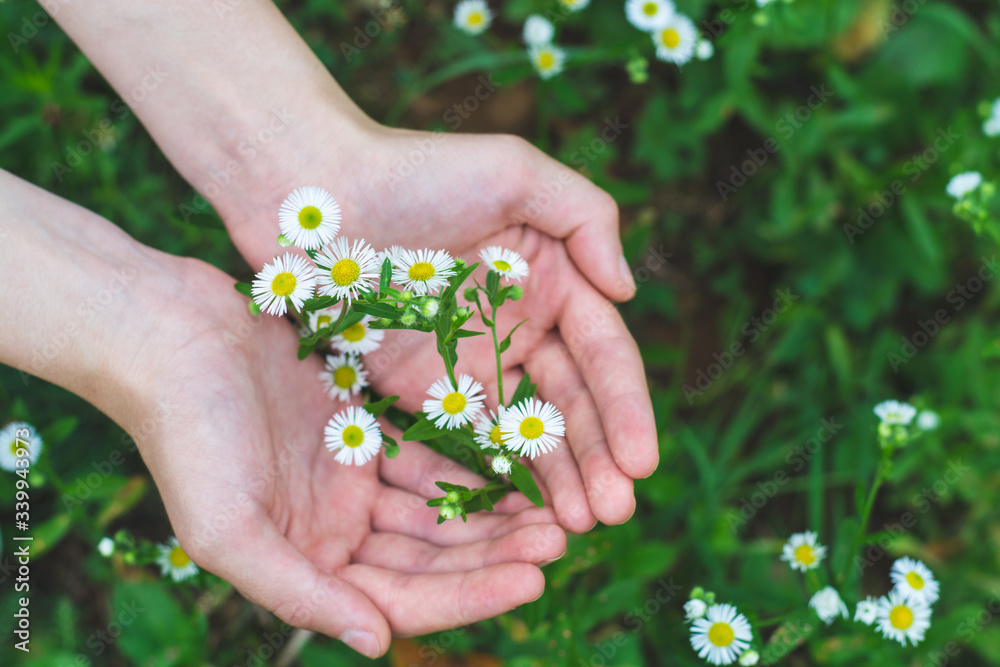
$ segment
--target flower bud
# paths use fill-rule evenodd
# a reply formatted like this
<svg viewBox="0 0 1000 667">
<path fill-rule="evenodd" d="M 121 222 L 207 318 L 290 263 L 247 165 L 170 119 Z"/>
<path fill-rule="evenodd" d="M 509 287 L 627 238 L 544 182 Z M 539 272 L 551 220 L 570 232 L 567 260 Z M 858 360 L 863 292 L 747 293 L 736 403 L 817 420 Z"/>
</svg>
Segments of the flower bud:
<svg viewBox="0 0 1000 667">
<path fill-rule="evenodd" d="M 465 300 L 471 302 L 475 301 L 476 296 L 477 288 L 473 287 L 469 287 L 464 289 L 464 296 Z"/>
<path fill-rule="evenodd" d="M 114 541 L 108 537 L 103 537 L 98 544 L 97 549 L 100 554 L 105 557 L 110 557 L 114 553 L 115 547 Z"/>
<path fill-rule="evenodd" d="M 464 259 L 459 257 L 460 258 L 455 258 L 455 268 L 459 270 L 466 269 L 467 263 Z"/>
<path fill-rule="evenodd" d="M 284 248 L 290 247 L 292 245 L 292 241 L 284 234 L 278 234 L 277 241 L 278 245 Z"/>
<path fill-rule="evenodd" d="M 450 520 L 455 518 L 458 515 L 454 506 L 445 504 L 440 507 L 439 513 L 442 518 L 446 520 Z"/>
<path fill-rule="evenodd" d="M 492 470 L 499 475 L 505 474 L 509 474 L 512 467 L 511 461 L 506 456 L 498 455 L 492 459 Z"/>
<path fill-rule="evenodd" d="M 421 307 L 421 312 L 424 317 L 429 319 L 434 317 L 437 315 L 440 305 L 439 300 L 432 297 L 426 300 Z"/>
<path fill-rule="evenodd" d="M 386 327 L 391 326 L 392 322 L 392 320 L 388 318 L 380 318 L 379 322 L 381 326 Z"/>
<path fill-rule="evenodd" d="M 400 319 L 400 323 L 407 327 L 409 327 L 416 323 L 417 317 L 414 313 L 410 312 L 406 312 Z"/>
<path fill-rule="evenodd" d="M 692 620 L 703 617 L 707 610 L 707 606 L 705 602 L 700 599 L 690 599 L 684 606 L 685 615 L 687 620 Z"/>
<path fill-rule="evenodd" d="M 755 650 L 749 649 L 743 653 L 739 659 L 739 663 L 741 666 L 748 667 L 759 664 L 759 654 Z"/>
<path fill-rule="evenodd" d="M 458 503 L 460 499 L 460 495 L 457 491 L 451 490 L 446 495 L 446 503 L 454 505 Z"/>
<path fill-rule="evenodd" d="M 400 294 L 400 298 L 402 302 L 407 302 L 411 301 L 413 297 L 413 293 L 409 290 L 405 290 Z"/>
<path fill-rule="evenodd" d="M 523 290 L 519 285 L 511 286 L 508 296 L 512 301 L 519 301 L 523 296 Z"/>
</svg>

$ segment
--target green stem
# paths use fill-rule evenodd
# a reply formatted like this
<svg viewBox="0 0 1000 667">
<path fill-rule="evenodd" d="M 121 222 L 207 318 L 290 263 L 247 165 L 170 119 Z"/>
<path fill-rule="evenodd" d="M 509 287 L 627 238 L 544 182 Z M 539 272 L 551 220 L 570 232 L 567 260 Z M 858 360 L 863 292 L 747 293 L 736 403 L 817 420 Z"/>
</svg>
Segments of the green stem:
<svg viewBox="0 0 1000 667">
<path fill-rule="evenodd" d="M 497 371 L 499 404 L 503 406 L 505 402 L 504 398 L 502 372 L 501 355 L 496 327 L 496 316 L 497 310 L 496 305 L 492 304 L 492 316 L 491 320 L 492 324 L 491 328 L 496 359 Z"/>
<path fill-rule="evenodd" d="M 850 554 L 856 554 L 862 545 L 877 493 L 888 474 L 889 463 L 894 449 L 894 445 L 887 445 L 883 450 L 882 456 L 864 505 L 862 511 L 858 531 L 853 542 Z M 838 581 L 844 582 L 852 562 L 850 556 L 846 561 L 838 577 Z"/>
<path fill-rule="evenodd" d="M 340 329 L 342 324 L 348 313 L 349 307 L 342 305 L 340 313 L 332 331 L 334 335 L 340 333 Z"/>
</svg>

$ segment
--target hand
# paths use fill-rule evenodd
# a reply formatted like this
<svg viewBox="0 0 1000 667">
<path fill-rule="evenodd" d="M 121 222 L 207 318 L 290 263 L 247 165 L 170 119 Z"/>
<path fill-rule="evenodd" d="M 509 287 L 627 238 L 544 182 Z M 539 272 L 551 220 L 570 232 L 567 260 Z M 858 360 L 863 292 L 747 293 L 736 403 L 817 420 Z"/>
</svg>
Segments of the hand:
<svg viewBox="0 0 1000 667">
<path fill-rule="evenodd" d="M 437 510 L 426 506 L 427 499 L 441 494 L 432 481 L 445 477 L 469 486 L 482 486 L 486 481 L 416 443 L 406 443 L 394 461 L 380 455 L 362 468 L 339 465 L 322 444 L 323 427 L 333 413 L 345 407 L 326 398 L 318 374 L 322 365 L 318 357 L 297 361 L 297 333 L 286 319 L 251 316 L 229 277 L 201 263 L 187 260 L 180 271 L 184 284 L 197 291 L 199 304 L 188 312 L 170 312 L 147 347 L 158 361 L 136 365 L 139 375 L 127 384 L 139 386 L 145 405 L 133 410 L 135 422 L 150 414 L 161 414 L 162 426 L 137 442 L 159 488 L 179 541 L 196 563 L 234 584 L 244 596 L 270 610 L 290 624 L 339 638 L 371 658 L 387 651 L 391 634 L 414 635 L 460 626 L 497 615 L 541 596 L 545 579 L 536 565 L 559 557 L 565 549 L 565 534 L 554 524 L 551 510 L 534 508 L 520 493 L 505 498 L 495 513 L 470 515 L 468 524 L 457 521 L 436 525 Z"/>
<path fill-rule="evenodd" d="M 658 462 L 657 440 L 650 401 L 637 346 L 608 298 L 630 298 L 635 287 L 621 253 L 616 206 L 612 198 L 581 176 L 517 138 L 399 131 L 366 124 L 356 128 L 328 124 L 295 128 L 281 151 L 295 160 L 269 157 L 267 182 L 254 184 L 253 192 L 219 208 L 239 248 L 257 270 L 277 253 L 277 210 L 283 198 L 297 186 L 316 185 L 330 189 L 343 208 L 342 234 L 364 238 L 378 249 L 396 244 L 411 248 L 445 248 L 473 263 L 482 247 L 497 244 L 517 250 L 532 266 L 523 301 L 505 304 L 498 323 L 501 336 L 526 317 L 504 359 L 504 389 L 508 400 L 522 372 L 530 372 L 542 397 L 556 404 L 566 416 L 568 444 L 533 461 L 562 526 L 577 533 L 590 529 L 597 519 L 609 524 L 625 522 L 636 508 L 631 480 L 651 475 Z M 429 385 L 445 373 L 432 336 L 404 335 L 403 342 L 388 335 L 383 350 L 368 356 L 374 387 L 383 394 L 401 394 L 400 407 L 418 410 Z M 461 341 L 458 371 L 467 372 L 486 385 L 495 408 L 498 395 L 492 341 L 486 336 Z"/>
</svg>

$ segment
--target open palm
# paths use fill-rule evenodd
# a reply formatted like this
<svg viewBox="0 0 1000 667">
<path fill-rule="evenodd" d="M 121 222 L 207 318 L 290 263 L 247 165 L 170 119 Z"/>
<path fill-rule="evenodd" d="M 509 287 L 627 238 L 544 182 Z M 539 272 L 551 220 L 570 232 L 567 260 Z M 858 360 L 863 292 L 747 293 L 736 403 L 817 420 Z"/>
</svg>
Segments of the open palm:
<svg viewBox="0 0 1000 667">
<path fill-rule="evenodd" d="M 139 442 L 182 544 L 196 563 L 233 583 L 245 596 L 271 610 L 288 623 L 338 637 L 368 656 L 380 655 L 388 648 L 390 634 L 422 634 L 489 618 L 540 596 L 545 582 L 536 565 L 558 557 L 565 550 L 565 536 L 548 509 L 536 509 L 520 494 L 509 495 L 493 514 L 471 516 L 468 525 L 457 522 L 436 526 L 437 511 L 424 503 L 435 494 L 434 479 L 449 478 L 468 485 L 481 485 L 484 481 L 419 444 L 405 444 L 399 456 L 391 461 L 382 456 L 362 468 L 338 464 L 322 444 L 323 427 L 332 414 L 345 406 L 326 398 L 319 377 L 320 359 L 296 360 L 297 333 L 286 319 L 248 316 L 244 299 L 232 290 L 232 280 L 214 269 L 193 261 L 187 283 L 200 285 L 209 316 L 170 319 L 159 333 L 158 360 L 146 373 L 157 380 L 160 412 L 169 416 L 151 436 Z"/>
<path fill-rule="evenodd" d="M 576 533 L 591 528 L 595 520 L 619 524 L 634 512 L 633 479 L 650 475 L 658 460 L 655 426 L 641 362 L 636 345 L 608 298 L 628 299 L 635 288 L 623 273 L 616 206 L 611 198 L 584 178 L 514 136 L 449 135 L 376 128 L 358 135 L 355 145 L 343 145 L 343 138 L 324 140 L 323 128 L 311 128 L 308 145 L 298 146 L 296 165 L 276 165 L 271 181 L 255 189 L 262 195 L 222 215 L 247 220 L 246 224 L 230 224 L 236 244 L 255 267 L 277 254 L 275 214 L 283 197 L 297 186 L 318 185 L 331 189 L 343 208 L 342 234 L 364 238 L 376 247 L 442 248 L 475 262 L 480 248 L 495 244 L 518 250 L 532 266 L 523 301 L 505 305 L 498 322 L 501 337 L 520 320 L 527 319 L 504 358 L 505 399 L 524 370 L 539 384 L 540 395 L 560 406 L 566 417 L 568 446 L 534 460 L 561 524 Z M 401 395 L 401 408 L 418 409 L 428 386 L 445 373 L 431 337 L 408 332 L 388 337 L 384 346 L 367 360 L 376 390 Z M 490 339 L 483 337 L 461 341 L 458 368 L 486 384 L 496 405 L 496 369 Z M 356 156 L 347 162 L 327 159 L 336 140 L 338 153 Z"/>
</svg>

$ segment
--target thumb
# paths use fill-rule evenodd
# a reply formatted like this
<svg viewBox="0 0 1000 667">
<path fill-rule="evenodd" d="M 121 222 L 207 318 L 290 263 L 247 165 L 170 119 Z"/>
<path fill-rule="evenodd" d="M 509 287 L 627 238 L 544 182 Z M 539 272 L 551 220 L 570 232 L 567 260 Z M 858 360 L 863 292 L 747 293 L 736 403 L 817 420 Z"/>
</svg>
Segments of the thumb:
<svg viewBox="0 0 1000 667">
<path fill-rule="evenodd" d="M 277 529 L 272 520 L 258 509 L 252 517 L 240 518 L 241 525 L 215 536 L 210 547 L 194 538 L 191 543 L 198 545 L 195 554 L 189 554 L 196 563 L 233 584 L 244 597 L 272 612 L 288 625 L 314 631 L 339 639 L 356 651 L 370 658 L 378 657 L 388 650 L 392 636 L 387 621 L 370 600 L 355 587 L 338 577 L 321 571 L 298 551 Z"/>
<path fill-rule="evenodd" d="M 530 145 L 526 145 L 527 159 L 522 160 L 524 179 L 522 183 L 520 204 L 513 212 L 517 224 L 525 223 L 552 237 L 565 240 L 569 254 L 580 271 L 599 290 L 612 300 L 620 301 L 630 299 L 635 294 L 635 285 L 631 272 L 623 255 L 619 231 L 619 217 L 617 204 L 611 196 L 579 173 L 553 159 Z"/>
</svg>

